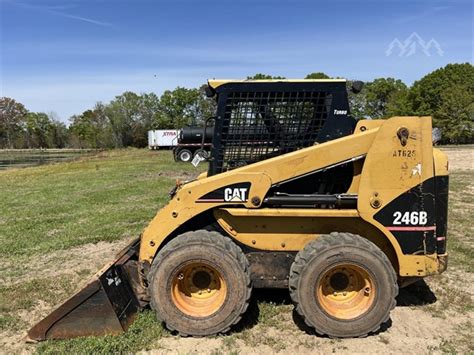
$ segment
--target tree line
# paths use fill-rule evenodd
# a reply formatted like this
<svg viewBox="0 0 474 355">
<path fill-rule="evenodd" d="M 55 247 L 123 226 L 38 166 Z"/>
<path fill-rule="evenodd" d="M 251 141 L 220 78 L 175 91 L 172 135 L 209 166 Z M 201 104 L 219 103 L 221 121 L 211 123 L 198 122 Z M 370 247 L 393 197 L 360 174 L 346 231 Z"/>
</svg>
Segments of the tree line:
<svg viewBox="0 0 474 355">
<path fill-rule="evenodd" d="M 29 112 L 24 105 L 11 98 L 5 97 L 0 98 L 0 148 L 62 148 L 66 147 L 77 148 L 119 148 L 131 146 L 142 147 L 147 146 L 147 131 L 151 129 L 174 128 L 180 128 L 189 124 L 199 124 L 206 118 L 213 115 L 215 102 L 205 96 L 205 85 L 200 88 L 185 88 L 179 87 L 171 91 L 167 90 L 159 97 L 153 93 L 138 94 L 131 92 L 125 92 L 106 104 L 99 102 L 92 108 L 70 118 L 68 126 L 56 119 L 53 114 Z"/>
<path fill-rule="evenodd" d="M 92 108 L 70 118 L 68 127 L 52 115 L 28 111 L 24 105 L 11 98 L 5 97 L 0 98 L 0 148 L 118 148 L 130 146 L 143 147 L 147 145 L 147 131 L 151 129 L 181 128 L 187 125 L 198 125 L 215 113 L 215 99 L 206 97 L 204 84 L 201 88 L 188 88 L 178 87 L 173 90 L 167 90 L 159 97 L 153 93 L 141 93 L 125 92 L 108 103 L 99 102 Z M 398 115 L 433 116 L 434 126 L 440 128 L 442 133 L 442 143 L 453 144 L 474 143 L 474 67 L 469 63 L 447 65 L 428 74 L 410 86 L 395 78 L 378 78 L 365 84 L 361 92 L 357 94 L 349 93 L 351 111 L 354 118 L 385 118 Z M 284 77 L 264 74 L 257 74 L 247 79 L 284 79 Z M 316 72 L 307 75 L 305 79 L 326 79 L 331 78 L 324 73 Z"/>
</svg>

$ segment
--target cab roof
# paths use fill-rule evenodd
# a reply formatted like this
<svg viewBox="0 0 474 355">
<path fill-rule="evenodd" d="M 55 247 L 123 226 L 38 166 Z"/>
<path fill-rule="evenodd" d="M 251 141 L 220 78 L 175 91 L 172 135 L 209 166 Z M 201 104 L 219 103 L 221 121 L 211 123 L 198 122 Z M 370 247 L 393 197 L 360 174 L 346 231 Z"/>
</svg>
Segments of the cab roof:
<svg viewBox="0 0 474 355">
<path fill-rule="evenodd" d="M 209 87 L 215 89 L 222 85 L 232 83 L 274 83 L 278 82 L 287 83 L 312 83 L 310 82 L 319 83 L 327 83 L 344 82 L 347 80 L 343 79 L 273 79 L 251 80 L 253 79 L 245 80 L 221 79 L 209 79 L 208 82 Z"/>
</svg>

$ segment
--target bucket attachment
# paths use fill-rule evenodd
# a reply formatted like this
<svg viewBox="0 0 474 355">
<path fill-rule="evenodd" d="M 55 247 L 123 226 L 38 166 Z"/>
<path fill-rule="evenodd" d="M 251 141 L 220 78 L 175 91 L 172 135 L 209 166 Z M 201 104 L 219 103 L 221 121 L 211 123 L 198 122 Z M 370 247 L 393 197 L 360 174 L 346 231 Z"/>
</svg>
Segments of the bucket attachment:
<svg viewBox="0 0 474 355">
<path fill-rule="evenodd" d="M 89 284 L 29 330 L 27 337 L 27 341 L 35 342 L 50 339 L 65 339 L 74 337 L 95 335 L 97 336 L 109 334 L 116 335 L 125 331 L 134 320 L 140 307 L 139 302 L 132 286 L 137 283 L 138 271 L 132 272 L 129 264 L 134 264 L 139 246 L 138 238 L 118 254 L 115 261 L 108 264 L 97 273 Z"/>
</svg>

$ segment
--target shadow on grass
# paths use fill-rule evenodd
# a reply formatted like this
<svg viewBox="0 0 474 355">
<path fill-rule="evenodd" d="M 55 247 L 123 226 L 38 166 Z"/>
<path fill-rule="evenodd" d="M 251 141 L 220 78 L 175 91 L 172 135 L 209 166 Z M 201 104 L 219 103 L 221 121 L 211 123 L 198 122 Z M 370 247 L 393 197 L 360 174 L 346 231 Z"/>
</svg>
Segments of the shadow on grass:
<svg viewBox="0 0 474 355">
<path fill-rule="evenodd" d="M 297 313 L 295 309 L 294 308 L 292 315 L 293 320 L 299 329 L 309 335 L 313 335 L 322 338 L 330 338 L 328 335 L 319 333 L 313 328 L 307 325 L 302 317 Z M 392 326 L 392 321 L 390 317 L 386 322 L 382 323 L 377 331 L 369 333 L 368 336 L 372 336 L 377 335 L 386 331 Z"/>
<path fill-rule="evenodd" d="M 253 292 L 249 307 L 242 319 L 231 331 L 228 335 L 237 334 L 246 330 L 252 329 L 256 325 L 259 323 L 259 319 L 261 315 L 260 312 L 259 304 L 265 303 L 272 304 L 276 306 L 287 305 L 291 305 L 292 303 L 289 293 L 287 289 L 255 289 Z M 311 327 L 307 325 L 302 317 L 293 309 L 292 314 L 292 318 L 297 327 L 302 331 L 309 335 L 312 335 L 324 338 L 328 338 L 328 336 L 319 334 Z M 389 318 L 386 322 L 381 325 L 380 329 L 369 335 L 376 335 L 384 332 L 392 326 L 392 320 Z"/>
<path fill-rule="evenodd" d="M 435 303 L 437 299 L 435 295 L 423 279 L 416 282 L 403 288 L 399 289 L 399 294 L 396 299 L 397 307 L 416 306 L 421 306 Z M 315 330 L 307 325 L 302 317 L 293 309 L 293 320 L 299 329 L 310 335 L 318 335 Z M 389 329 L 392 325 L 392 320 L 389 318 L 386 322 L 381 325 L 379 330 L 368 335 L 370 336 L 382 333 Z"/>
<path fill-rule="evenodd" d="M 266 303 L 276 306 L 285 305 L 291 305 L 291 299 L 287 289 L 253 289 L 250 301 L 247 311 L 244 314 L 241 321 L 230 330 L 229 335 L 236 334 L 252 328 L 259 323 L 259 318 L 261 317 L 259 305 Z"/>
</svg>

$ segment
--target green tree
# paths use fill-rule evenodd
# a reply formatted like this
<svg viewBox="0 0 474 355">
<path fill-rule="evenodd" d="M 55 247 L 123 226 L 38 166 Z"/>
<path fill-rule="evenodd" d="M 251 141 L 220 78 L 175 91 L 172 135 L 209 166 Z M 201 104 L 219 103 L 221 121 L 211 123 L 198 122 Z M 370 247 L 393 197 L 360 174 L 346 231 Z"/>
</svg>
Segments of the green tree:
<svg viewBox="0 0 474 355">
<path fill-rule="evenodd" d="M 15 142 L 23 130 L 24 120 L 28 111 L 26 109 L 23 104 L 20 103 L 11 98 L 5 97 L 0 97 L 0 147 L 5 148 L 15 148 Z"/>
<path fill-rule="evenodd" d="M 98 102 L 93 110 L 86 110 L 80 115 L 75 115 L 71 117 L 71 123 L 69 128 L 70 136 L 70 141 L 72 145 L 81 148 L 105 148 L 116 147 L 113 137 L 112 128 L 105 112 L 107 108 L 102 104 Z"/>
<path fill-rule="evenodd" d="M 429 115 L 433 116 L 433 122 L 435 127 L 441 128 L 442 132 L 442 143 L 473 143 L 473 125 L 474 118 L 472 114 L 472 104 L 474 96 L 474 66 L 468 62 L 463 64 L 449 64 L 442 68 L 435 70 L 414 83 L 410 92 L 409 99 L 414 111 L 416 115 Z"/>
<path fill-rule="evenodd" d="M 252 76 L 247 76 L 247 80 L 269 80 L 273 79 L 276 80 L 281 79 L 285 79 L 285 77 L 281 76 L 275 76 L 266 74 L 258 73 Z"/>
<path fill-rule="evenodd" d="M 474 97 L 474 66 L 468 62 L 463 64 L 449 64 L 442 68 L 435 70 L 414 83 L 411 89 L 410 98 L 413 108 L 417 115 L 432 115 L 440 106 L 442 102 L 442 95 L 449 89 L 454 86 L 461 86 L 466 88 L 467 92 Z"/>
<path fill-rule="evenodd" d="M 307 75 L 306 75 L 305 79 L 330 79 L 330 77 L 324 73 L 322 72 L 314 72 Z"/>
<path fill-rule="evenodd" d="M 152 93 L 143 93 L 138 98 L 139 103 L 138 110 L 138 115 L 135 115 L 133 120 L 131 124 L 132 128 L 132 133 L 133 145 L 139 147 L 145 147 L 147 144 L 147 131 L 151 129 L 154 121 L 159 111 L 160 107 L 159 98 L 156 94 Z"/>
<path fill-rule="evenodd" d="M 168 90 L 163 93 L 160 98 L 159 111 L 153 125 L 156 128 L 181 128 L 192 123 L 194 125 L 199 123 L 200 113 L 199 101 L 202 94 L 199 89 L 191 89 L 180 87 L 178 87 L 172 91 Z"/>
<path fill-rule="evenodd" d="M 474 143 L 474 97 L 470 88 L 465 85 L 461 85 L 457 84 L 449 87 L 441 93 L 439 106 L 433 114 L 434 126 L 440 128 L 442 132 L 442 142 L 453 144 Z"/>
<path fill-rule="evenodd" d="M 386 108 L 386 117 L 399 116 L 410 116 L 415 115 L 409 95 L 410 95 L 410 89 L 408 88 L 406 89 L 398 90 L 393 93 L 390 99 L 387 103 Z"/>
<path fill-rule="evenodd" d="M 70 118 L 71 123 L 69 129 L 72 135 L 74 136 L 72 140 L 75 146 L 82 148 L 97 148 L 97 142 L 95 130 L 96 128 L 93 123 L 93 110 L 88 110 L 79 115 L 75 115 Z"/>
<path fill-rule="evenodd" d="M 366 84 L 363 90 L 364 100 L 364 115 L 373 118 L 386 118 L 401 108 L 403 98 L 408 94 L 408 87 L 400 80 L 392 78 L 379 78 Z"/>
<path fill-rule="evenodd" d="M 51 143 L 51 146 L 55 148 L 65 148 L 69 143 L 69 134 L 68 129 L 64 123 L 59 121 L 55 119 L 51 119 L 50 135 L 49 139 Z"/>
<path fill-rule="evenodd" d="M 139 108 L 140 106 L 139 97 L 136 93 L 130 92 L 125 92 L 122 94 L 114 98 L 105 108 L 105 113 L 110 123 L 113 134 L 114 143 L 116 147 L 125 147 L 133 144 L 133 129 L 132 131 L 133 123 L 139 118 Z"/>
<path fill-rule="evenodd" d="M 158 115 L 160 110 L 159 98 L 154 93 L 138 95 L 132 92 L 126 92 L 121 95 L 117 96 L 109 104 L 104 107 L 104 114 L 109 120 L 115 147 L 135 146 L 140 147 L 146 146 L 146 133 L 152 126 Z"/>
<path fill-rule="evenodd" d="M 28 148 L 50 148 L 52 143 L 50 139 L 51 134 L 52 130 L 52 125 L 50 120 L 47 114 L 41 113 L 29 112 L 26 116 L 26 144 Z"/>
</svg>

